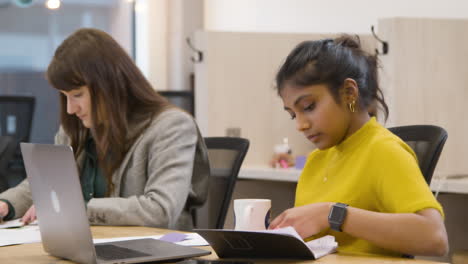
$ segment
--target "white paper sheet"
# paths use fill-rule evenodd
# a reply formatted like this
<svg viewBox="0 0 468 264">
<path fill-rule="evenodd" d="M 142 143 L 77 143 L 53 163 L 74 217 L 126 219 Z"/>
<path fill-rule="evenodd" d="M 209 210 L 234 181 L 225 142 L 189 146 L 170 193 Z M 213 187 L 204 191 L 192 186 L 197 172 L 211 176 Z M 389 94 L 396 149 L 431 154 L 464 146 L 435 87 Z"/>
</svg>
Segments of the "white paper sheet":
<svg viewBox="0 0 468 264">
<path fill-rule="evenodd" d="M 18 219 L 6 221 L 0 223 L 0 229 L 9 228 L 13 228 L 25 226 L 25 225 L 22 221 L 21 223 L 21 218 L 18 218 Z M 37 225 L 37 219 L 29 224 L 27 225 Z"/>
<path fill-rule="evenodd" d="M 0 246 L 5 246 L 18 244 L 35 243 L 41 242 L 41 238 L 39 228 L 37 225 L 29 225 L 25 226 L 21 225 L 21 227 L 13 228 L 6 228 L 0 229 Z M 208 242 L 196 233 L 188 233 L 186 238 L 182 241 L 175 243 L 184 246 L 207 246 Z M 93 239 L 93 243 L 101 243 L 118 241 L 140 239 L 145 238 L 160 239 L 163 235 L 157 235 L 155 236 L 144 236 L 122 237 L 115 238 L 97 239 Z M 13 222 L 8 224 L 12 226 L 15 224 Z"/>
<path fill-rule="evenodd" d="M 305 243 L 308 247 L 314 254 L 316 258 L 319 258 L 328 254 L 335 252 L 337 247 L 338 247 L 338 243 L 336 242 L 334 237 L 330 235 L 329 235 L 316 239 Z"/>
<path fill-rule="evenodd" d="M 22 220 L 20 219 L 14 219 L 16 220 L 5 221 L 1 223 L 0 224 L 0 229 L 9 228 L 19 227 L 24 226 L 24 223 L 20 221 Z"/>
<path fill-rule="evenodd" d="M 312 240 L 308 242 L 304 242 L 314 255 L 316 259 L 331 253 L 335 252 L 338 244 L 335 240 L 334 236 L 328 235 L 326 236 Z M 270 230 L 266 230 L 258 231 L 257 232 L 273 233 L 284 234 L 288 234 L 293 236 L 297 238 L 302 241 L 303 240 L 294 228 L 290 226 L 288 227 Z"/>
<path fill-rule="evenodd" d="M 34 225 L 30 226 L 24 226 L 19 228 L 9 229 L 0 229 L 0 246 L 3 246 L 19 244 L 34 243 L 41 242 L 41 238 L 38 225 Z"/>
</svg>

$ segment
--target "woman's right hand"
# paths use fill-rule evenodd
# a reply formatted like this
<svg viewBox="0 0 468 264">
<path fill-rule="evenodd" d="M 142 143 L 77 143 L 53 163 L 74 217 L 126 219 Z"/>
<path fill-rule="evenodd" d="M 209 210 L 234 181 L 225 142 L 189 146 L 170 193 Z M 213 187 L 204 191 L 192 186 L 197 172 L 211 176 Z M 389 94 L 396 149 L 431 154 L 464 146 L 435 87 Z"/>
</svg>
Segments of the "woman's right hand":
<svg viewBox="0 0 468 264">
<path fill-rule="evenodd" d="M 319 203 L 314 203 L 296 207 L 288 209 L 275 218 L 270 224 L 269 229 L 275 229 L 290 226 L 294 227 L 297 232 L 302 238 L 306 238 L 316 234 L 329 227 L 328 219 L 328 215 L 333 204 L 334 203 L 328 202 L 323 202 Z"/>
<path fill-rule="evenodd" d="M 8 204 L 6 202 L 0 201 L 0 223 L 7 214 L 8 216 L 9 211 Z"/>
</svg>

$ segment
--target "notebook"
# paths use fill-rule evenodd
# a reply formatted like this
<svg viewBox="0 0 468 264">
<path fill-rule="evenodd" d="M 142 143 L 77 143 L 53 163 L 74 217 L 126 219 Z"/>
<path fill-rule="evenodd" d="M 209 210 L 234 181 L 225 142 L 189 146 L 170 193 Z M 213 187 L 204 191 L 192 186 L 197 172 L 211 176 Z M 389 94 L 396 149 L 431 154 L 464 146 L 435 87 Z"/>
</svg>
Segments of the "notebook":
<svg viewBox="0 0 468 264">
<path fill-rule="evenodd" d="M 337 245 L 333 236 L 328 235 L 305 243 L 292 226 L 288 227 L 273 230 L 255 231 L 244 231 L 221 229 L 196 229 L 194 230 L 207 240 L 216 253 L 221 258 L 277 258 L 300 259 L 317 259 L 336 251 Z"/>
<path fill-rule="evenodd" d="M 79 179 L 79 175 L 73 153 L 72 148 L 67 146 L 25 143 L 21 143 L 21 149 L 29 183 L 36 211 L 44 250 L 54 256 L 71 260 L 80 263 L 137 263 L 153 261 L 174 260 L 197 256 L 208 255 L 209 251 L 179 245 L 169 242 L 153 239 L 143 239 L 97 244 L 93 244 L 92 237 Z"/>
</svg>

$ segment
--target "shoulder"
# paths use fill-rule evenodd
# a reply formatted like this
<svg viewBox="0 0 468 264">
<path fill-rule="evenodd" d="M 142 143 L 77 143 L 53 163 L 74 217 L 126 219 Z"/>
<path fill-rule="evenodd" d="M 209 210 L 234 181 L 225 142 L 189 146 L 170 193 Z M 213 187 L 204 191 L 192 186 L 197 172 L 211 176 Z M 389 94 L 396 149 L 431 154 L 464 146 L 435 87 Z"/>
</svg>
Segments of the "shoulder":
<svg viewBox="0 0 468 264">
<path fill-rule="evenodd" d="M 171 108 L 164 111 L 153 117 L 150 123 L 143 133 L 142 138 L 148 140 L 155 141 L 166 140 L 173 139 L 171 140 L 183 141 L 188 140 L 192 141 L 197 138 L 197 126 L 194 120 L 191 115 L 179 109 L 175 108 Z"/>
<path fill-rule="evenodd" d="M 393 182 L 398 179 L 412 177 L 421 173 L 419 168 L 418 159 L 413 149 L 402 140 L 387 129 L 382 127 L 381 131 L 372 137 L 369 141 L 369 147 L 365 153 L 366 161 L 366 167 L 374 172 L 374 175 L 381 175 L 381 177 L 376 177 L 377 182 L 385 179 L 384 182 L 388 182 L 390 180 Z"/>
<path fill-rule="evenodd" d="M 179 109 L 175 108 L 171 108 L 164 111 L 155 116 L 152 121 L 149 127 L 152 128 L 156 128 L 187 127 L 195 127 L 195 121 L 191 115 Z"/>
<path fill-rule="evenodd" d="M 374 157 L 381 157 L 386 159 L 399 158 L 397 159 L 403 158 L 416 159 L 416 155 L 412 149 L 402 140 L 387 129 L 382 127 L 380 131 L 370 138 L 369 144 L 371 145 L 371 149 L 376 156 Z"/>
</svg>

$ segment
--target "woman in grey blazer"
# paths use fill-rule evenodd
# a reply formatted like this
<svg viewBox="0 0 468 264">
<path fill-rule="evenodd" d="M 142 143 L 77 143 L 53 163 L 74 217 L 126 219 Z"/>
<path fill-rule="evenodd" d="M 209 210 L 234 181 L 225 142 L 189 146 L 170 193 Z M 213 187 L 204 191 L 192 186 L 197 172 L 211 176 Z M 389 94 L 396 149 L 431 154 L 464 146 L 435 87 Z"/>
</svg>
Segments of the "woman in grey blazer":
<svg viewBox="0 0 468 264">
<path fill-rule="evenodd" d="M 90 223 L 97 225 L 138 225 L 190 230 L 193 226 L 189 211 L 206 200 L 209 169 L 206 147 L 195 122 L 191 116 L 171 105 L 155 91 L 130 58 L 114 39 L 104 32 L 94 29 L 81 29 L 72 34 L 58 47 L 47 71 L 47 77 L 52 86 L 60 91 L 61 111 L 61 127 L 55 138 L 56 144 L 66 144 L 72 146 L 80 171 L 80 178 Z M 22 217 L 23 222 L 30 222 L 36 218 L 27 179 L 17 186 L 0 194 L 0 215 L 7 219 Z"/>
</svg>

